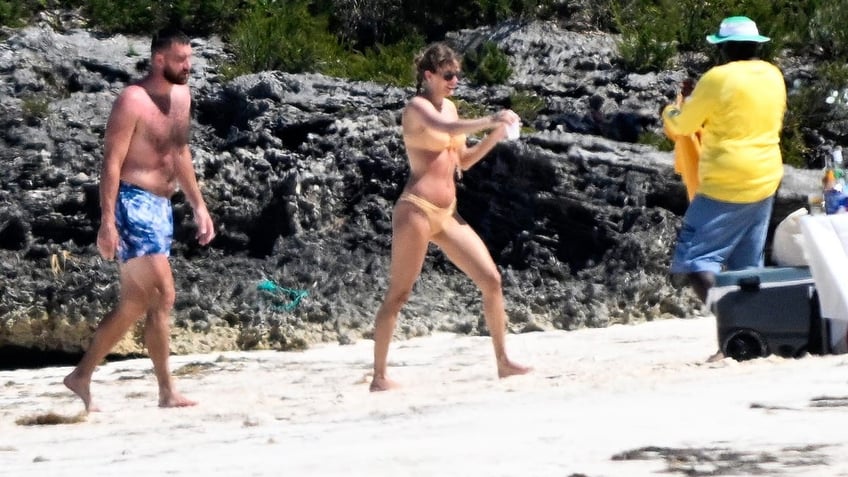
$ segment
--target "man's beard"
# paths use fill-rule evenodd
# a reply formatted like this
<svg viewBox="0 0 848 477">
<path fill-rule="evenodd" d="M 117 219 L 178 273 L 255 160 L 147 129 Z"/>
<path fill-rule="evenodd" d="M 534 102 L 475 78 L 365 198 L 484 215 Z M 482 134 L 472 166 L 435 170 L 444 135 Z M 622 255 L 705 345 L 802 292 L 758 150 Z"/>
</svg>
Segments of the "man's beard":
<svg viewBox="0 0 848 477">
<path fill-rule="evenodd" d="M 189 76 L 188 72 L 184 74 L 176 72 L 167 68 L 163 69 L 163 75 L 166 80 L 173 84 L 182 85 L 187 84 Z"/>
</svg>

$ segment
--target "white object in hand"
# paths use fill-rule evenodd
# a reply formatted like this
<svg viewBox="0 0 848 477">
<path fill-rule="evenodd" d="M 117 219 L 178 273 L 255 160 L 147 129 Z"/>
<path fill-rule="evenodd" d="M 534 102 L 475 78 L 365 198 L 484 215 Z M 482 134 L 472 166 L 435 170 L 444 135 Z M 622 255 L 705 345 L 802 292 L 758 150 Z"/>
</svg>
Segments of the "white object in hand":
<svg viewBox="0 0 848 477">
<path fill-rule="evenodd" d="M 507 125 L 506 129 L 507 133 L 507 140 L 513 140 L 518 139 L 520 135 L 520 121 L 516 121 Z"/>
</svg>

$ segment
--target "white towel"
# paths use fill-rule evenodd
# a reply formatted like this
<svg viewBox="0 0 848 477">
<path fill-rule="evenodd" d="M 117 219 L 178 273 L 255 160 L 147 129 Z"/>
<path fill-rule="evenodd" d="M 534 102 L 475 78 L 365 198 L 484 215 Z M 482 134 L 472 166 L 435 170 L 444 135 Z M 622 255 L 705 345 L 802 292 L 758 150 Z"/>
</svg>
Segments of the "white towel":
<svg viewBox="0 0 848 477">
<path fill-rule="evenodd" d="M 832 215 L 808 215 L 801 218 L 801 229 L 804 237 L 806 254 L 819 298 L 822 318 L 830 319 L 831 329 L 831 348 L 834 353 L 848 353 L 848 343 L 845 338 L 848 331 L 848 214 L 834 214 Z"/>
<path fill-rule="evenodd" d="M 771 257 L 776 265 L 784 267 L 807 267 L 809 265 L 804 248 L 804 241 L 800 225 L 800 219 L 808 214 L 806 208 L 800 208 L 790 214 L 782 221 L 778 225 L 775 230 L 772 243 L 772 253 Z"/>
</svg>

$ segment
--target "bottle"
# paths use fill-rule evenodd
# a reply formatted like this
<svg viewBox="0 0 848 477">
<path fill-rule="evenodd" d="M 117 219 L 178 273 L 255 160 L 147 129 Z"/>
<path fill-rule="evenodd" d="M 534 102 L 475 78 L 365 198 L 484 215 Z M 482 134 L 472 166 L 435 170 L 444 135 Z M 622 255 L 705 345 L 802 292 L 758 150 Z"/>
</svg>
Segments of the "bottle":
<svg viewBox="0 0 848 477">
<path fill-rule="evenodd" d="M 824 200 L 822 192 L 814 192 L 807 195 L 807 207 L 809 215 L 820 215 L 824 213 Z"/>
<path fill-rule="evenodd" d="M 841 192 L 846 192 L 846 179 L 845 172 L 843 168 L 843 158 L 841 146 L 836 145 L 832 152 L 832 166 L 834 173 L 835 183 L 834 187 Z"/>
<path fill-rule="evenodd" d="M 828 215 L 835 214 L 839 209 L 842 193 L 836 189 L 836 173 L 833 169 L 830 164 L 826 164 L 824 171 L 824 177 L 822 177 L 822 195 L 824 198 L 824 213 Z"/>
<path fill-rule="evenodd" d="M 825 171 L 822 181 L 825 213 L 829 215 L 839 213 L 846 212 L 846 206 L 848 206 L 848 197 L 838 186 L 834 169 L 829 166 Z"/>
</svg>

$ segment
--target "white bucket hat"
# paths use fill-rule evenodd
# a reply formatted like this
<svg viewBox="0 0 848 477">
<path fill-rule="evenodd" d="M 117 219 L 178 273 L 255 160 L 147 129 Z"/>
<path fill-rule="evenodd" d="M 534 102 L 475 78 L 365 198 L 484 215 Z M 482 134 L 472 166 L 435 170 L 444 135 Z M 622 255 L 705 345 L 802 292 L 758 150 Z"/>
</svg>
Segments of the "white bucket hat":
<svg viewBox="0 0 848 477">
<path fill-rule="evenodd" d="M 706 38 L 709 43 L 713 44 L 717 44 L 730 41 L 745 42 L 752 42 L 761 43 L 770 41 L 769 37 L 760 35 L 757 27 L 754 21 L 747 17 L 743 16 L 735 16 L 726 18 L 721 22 L 718 33 L 714 35 L 708 35 Z"/>
</svg>

